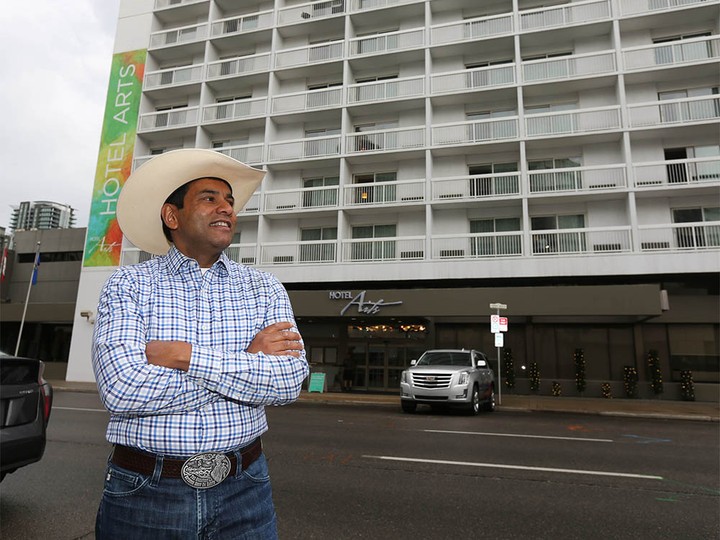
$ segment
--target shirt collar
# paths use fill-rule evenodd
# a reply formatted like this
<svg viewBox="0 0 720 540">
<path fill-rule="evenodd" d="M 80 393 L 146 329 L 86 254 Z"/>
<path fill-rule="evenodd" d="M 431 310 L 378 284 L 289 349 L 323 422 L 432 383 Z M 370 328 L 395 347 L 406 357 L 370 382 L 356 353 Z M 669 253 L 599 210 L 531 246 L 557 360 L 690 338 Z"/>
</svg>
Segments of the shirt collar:
<svg viewBox="0 0 720 540">
<path fill-rule="evenodd" d="M 172 243 L 165 259 L 167 266 L 171 273 L 177 274 L 185 267 L 194 263 L 197 264 L 195 260 L 188 257 L 179 251 Z M 226 273 L 229 273 L 230 264 L 230 260 L 224 252 L 222 252 L 218 260 L 213 266 L 223 267 Z"/>
</svg>

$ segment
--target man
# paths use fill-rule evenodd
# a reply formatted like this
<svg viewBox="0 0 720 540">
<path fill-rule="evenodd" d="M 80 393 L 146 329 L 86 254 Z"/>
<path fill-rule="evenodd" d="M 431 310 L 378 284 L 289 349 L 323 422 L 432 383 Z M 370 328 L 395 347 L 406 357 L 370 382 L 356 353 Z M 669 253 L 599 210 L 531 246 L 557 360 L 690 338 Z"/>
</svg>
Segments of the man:
<svg viewBox="0 0 720 540">
<path fill-rule="evenodd" d="M 233 262 L 222 252 L 232 243 L 237 215 L 260 183 L 265 173 L 212 150 L 182 149 L 157 156 L 137 169 L 126 181 L 118 201 L 117 216 L 122 232 L 136 247 L 158 256 L 144 263 L 119 268 L 107 281 L 100 296 L 91 357 L 102 401 L 111 414 L 106 437 L 113 446 L 96 523 L 97 539 L 194 538 L 271 539 L 277 537 L 269 474 L 259 437 L 268 429 L 263 407 L 294 402 L 308 373 L 306 356 L 286 291 L 274 276 Z"/>
</svg>

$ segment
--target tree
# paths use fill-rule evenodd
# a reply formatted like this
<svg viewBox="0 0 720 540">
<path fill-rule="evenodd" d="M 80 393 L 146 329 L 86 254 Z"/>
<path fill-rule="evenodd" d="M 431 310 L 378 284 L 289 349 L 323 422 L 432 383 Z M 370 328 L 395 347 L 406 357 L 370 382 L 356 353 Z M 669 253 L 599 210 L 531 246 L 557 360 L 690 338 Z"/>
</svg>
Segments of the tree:
<svg viewBox="0 0 720 540">
<path fill-rule="evenodd" d="M 582 348 L 576 348 L 574 353 L 575 375 L 576 386 L 578 393 L 582 395 L 586 387 L 585 362 L 584 356 L 584 352 Z"/>
</svg>

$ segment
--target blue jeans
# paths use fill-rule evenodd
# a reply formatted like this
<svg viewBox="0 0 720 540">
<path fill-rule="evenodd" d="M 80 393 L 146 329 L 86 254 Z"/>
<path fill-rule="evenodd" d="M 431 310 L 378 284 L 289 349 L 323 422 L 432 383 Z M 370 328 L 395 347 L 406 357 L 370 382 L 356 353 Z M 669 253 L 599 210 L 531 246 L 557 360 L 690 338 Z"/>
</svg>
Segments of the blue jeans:
<svg viewBox="0 0 720 540">
<path fill-rule="evenodd" d="M 96 519 L 96 536 L 98 540 L 190 539 L 277 540 L 276 520 L 267 462 L 263 454 L 245 470 L 239 471 L 214 487 L 200 490 L 190 487 L 181 478 L 161 478 L 162 459 L 158 457 L 154 473 L 149 477 L 108 463 L 103 495 Z"/>
</svg>

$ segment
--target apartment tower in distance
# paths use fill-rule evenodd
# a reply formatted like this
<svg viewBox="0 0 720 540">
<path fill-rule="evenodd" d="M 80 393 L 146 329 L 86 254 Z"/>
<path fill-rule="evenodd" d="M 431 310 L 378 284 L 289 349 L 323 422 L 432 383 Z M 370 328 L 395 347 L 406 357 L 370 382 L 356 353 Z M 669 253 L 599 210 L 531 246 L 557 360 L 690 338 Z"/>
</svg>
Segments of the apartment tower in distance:
<svg viewBox="0 0 720 540">
<path fill-rule="evenodd" d="M 95 310 L 101 285 L 115 267 L 148 258 L 119 235 L 114 215 L 116 198 L 131 170 L 157 154 L 178 148 L 211 148 L 268 171 L 262 186 L 240 214 L 235 239 L 227 252 L 232 259 L 278 275 L 289 291 L 314 371 L 325 371 L 329 390 L 338 389 L 344 369 L 351 368 L 355 390 L 397 392 L 401 370 L 428 347 L 480 348 L 515 376 L 515 392 L 529 392 L 528 367 L 538 368 L 541 394 L 549 395 L 552 381 L 561 383 L 564 395 L 576 395 L 576 359 L 583 358 L 587 386 L 583 395 L 600 397 L 603 383 L 622 398 L 625 377 L 637 373 L 641 397 L 650 393 L 648 357 L 657 353 L 668 399 L 678 399 L 681 374 L 691 373 L 699 399 L 717 399 L 720 350 L 718 307 L 720 256 L 720 2 L 709 0 L 332 0 L 309 2 L 286 0 L 122 0 L 67 378 L 92 381 L 89 354 L 92 326 L 80 313 Z M 489 320 L 498 313 L 509 321 L 499 350 Z"/>
</svg>

